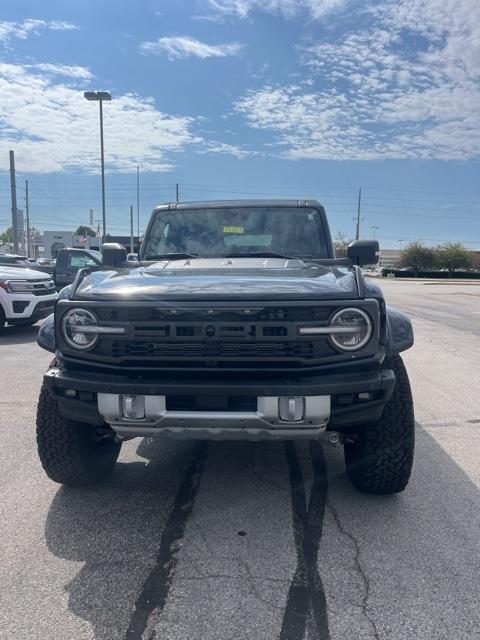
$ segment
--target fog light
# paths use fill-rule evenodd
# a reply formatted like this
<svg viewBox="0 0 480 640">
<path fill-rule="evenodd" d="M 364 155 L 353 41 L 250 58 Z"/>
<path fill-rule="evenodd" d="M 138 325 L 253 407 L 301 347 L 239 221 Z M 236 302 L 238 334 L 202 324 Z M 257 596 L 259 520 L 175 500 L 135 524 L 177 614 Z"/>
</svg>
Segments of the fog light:
<svg viewBox="0 0 480 640">
<path fill-rule="evenodd" d="M 141 395 L 121 395 L 122 409 L 122 413 L 123 417 L 133 420 L 143 419 L 145 416 L 145 396 Z"/>
<path fill-rule="evenodd" d="M 373 393 L 369 392 L 360 392 L 362 393 L 358 393 L 357 397 L 359 401 L 365 402 L 373 399 Z"/>
</svg>

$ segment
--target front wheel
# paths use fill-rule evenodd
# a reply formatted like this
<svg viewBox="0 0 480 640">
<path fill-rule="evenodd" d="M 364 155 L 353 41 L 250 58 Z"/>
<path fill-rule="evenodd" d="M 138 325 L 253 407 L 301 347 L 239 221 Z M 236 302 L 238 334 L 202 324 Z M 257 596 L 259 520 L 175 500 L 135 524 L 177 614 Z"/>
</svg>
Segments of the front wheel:
<svg viewBox="0 0 480 640">
<path fill-rule="evenodd" d="M 103 480 L 111 471 L 119 455 L 121 444 L 99 432 L 97 427 L 64 418 L 59 411 L 58 406 L 44 385 L 41 391 L 37 411 L 37 443 L 39 456 L 43 467 L 49 478 L 58 483 L 73 486 L 83 486 L 97 483 Z"/>
<path fill-rule="evenodd" d="M 356 440 L 352 443 L 345 445 L 345 457 L 347 472 L 353 485 L 361 492 L 384 495 L 397 493 L 405 490 L 410 477 L 414 454 L 414 414 L 412 396 L 408 376 L 401 357 L 397 355 L 392 357 L 388 363 L 395 372 L 396 381 L 392 396 L 385 406 L 383 414 L 380 420 L 361 426 L 355 434 Z"/>
</svg>

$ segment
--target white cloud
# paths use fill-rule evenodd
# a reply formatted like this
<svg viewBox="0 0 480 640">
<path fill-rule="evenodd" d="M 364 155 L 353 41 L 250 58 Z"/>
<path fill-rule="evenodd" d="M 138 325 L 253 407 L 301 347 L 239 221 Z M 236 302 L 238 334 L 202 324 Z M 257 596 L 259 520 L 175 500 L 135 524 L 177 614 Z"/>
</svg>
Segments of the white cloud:
<svg viewBox="0 0 480 640">
<path fill-rule="evenodd" d="M 328 13 L 340 7 L 345 4 L 347 0 L 208 0 L 208 5 L 215 11 L 225 15 L 232 15 L 241 18 L 245 18 L 255 11 L 260 11 L 276 15 L 280 15 L 288 19 L 297 15 L 303 11 L 307 11 L 313 19 L 321 19 Z"/>
<path fill-rule="evenodd" d="M 55 82 L 46 75 L 35 73 L 23 66 L 0 63 L 0 169 L 6 170 L 8 162 L 8 149 L 15 149 L 18 168 L 31 172 L 51 172 L 74 169 L 96 172 L 99 164 L 98 105 L 84 99 L 83 92 L 62 83 Z M 172 153 L 192 146 L 201 145 L 204 141 L 193 133 L 194 119 L 190 117 L 170 115 L 157 110 L 152 99 L 144 98 L 134 94 L 126 94 L 113 97 L 112 102 L 104 105 L 104 118 L 106 161 L 109 171 L 130 172 L 137 163 L 152 171 L 164 171 L 171 168 Z"/>
<path fill-rule="evenodd" d="M 141 52 L 159 55 L 165 54 L 169 59 L 177 59 L 191 57 L 196 57 L 202 59 L 213 57 L 222 57 L 239 55 L 242 45 L 238 43 L 229 43 L 214 45 L 210 45 L 188 36 L 173 36 L 171 37 L 162 37 L 155 41 L 142 43 L 140 46 Z"/>
<path fill-rule="evenodd" d="M 27 19 L 22 22 L 2 21 L 0 23 L 0 42 L 6 43 L 12 38 L 26 39 L 31 34 L 37 34 L 41 29 L 60 30 L 75 30 L 79 28 L 75 25 L 65 21 L 47 21 L 39 19 Z"/>
<path fill-rule="evenodd" d="M 230 155 L 240 159 L 257 155 L 256 153 L 249 150 L 238 145 L 234 145 L 222 142 L 211 141 L 206 145 L 205 150 L 201 153 L 210 153 L 226 155 Z"/>
<path fill-rule="evenodd" d="M 84 100 L 83 91 L 58 80 L 56 76 L 63 75 L 74 81 L 88 79 L 89 70 L 81 67 L 48 64 L 26 65 L 0 63 L 0 170 L 8 170 L 8 149 L 15 149 L 17 165 L 21 171 L 45 173 L 74 169 L 97 173 L 99 168 L 98 104 Z M 203 117 L 178 116 L 164 113 L 157 110 L 153 99 L 131 94 L 113 95 L 112 101 L 104 104 L 104 127 L 106 162 L 109 172 L 131 172 L 140 163 L 145 171 L 168 171 L 172 169 L 174 154 L 188 149 L 198 153 L 225 154 L 240 158 L 252 153 L 240 146 L 212 140 L 195 132 L 203 122 Z"/>
<path fill-rule="evenodd" d="M 478 117 L 480 97 L 480 5 L 473 0 L 405 0 L 401 3 L 388 0 L 369 9 L 369 27 L 362 21 L 358 29 L 342 34 L 335 33 L 330 38 L 301 50 L 302 61 L 321 91 L 308 87 L 308 93 L 296 86 L 276 86 L 250 92 L 237 102 L 235 109 L 244 115 L 251 126 L 274 131 L 281 155 L 291 158 L 363 159 L 398 158 L 468 159 L 480 155 L 480 121 Z"/>
<path fill-rule="evenodd" d="M 56 76 L 60 76 L 87 81 L 91 80 L 93 76 L 89 69 L 81 66 L 73 65 L 68 65 L 48 63 L 36 63 L 38 64 L 24 65 L 28 68 L 36 70 L 48 75 Z"/>
</svg>

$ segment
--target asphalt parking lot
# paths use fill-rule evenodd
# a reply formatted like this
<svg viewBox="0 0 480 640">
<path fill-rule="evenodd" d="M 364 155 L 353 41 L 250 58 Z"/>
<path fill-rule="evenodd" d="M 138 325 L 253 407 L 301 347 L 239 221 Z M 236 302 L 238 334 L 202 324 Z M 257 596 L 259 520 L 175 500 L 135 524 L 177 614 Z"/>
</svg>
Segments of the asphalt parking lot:
<svg viewBox="0 0 480 640">
<path fill-rule="evenodd" d="M 76 490 L 62 488 L 46 479 L 37 458 L 34 433 L 35 407 L 42 376 L 51 356 L 35 346 L 36 328 L 6 328 L 0 336 L 0 419 L 2 438 L 0 454 L 0 638 L 7 640 L 155 640 L 260 640 L 471 639 L 480 635 L 480 285 L 382 281 L 387 301 L 408 312 L 414 323 L 417 344 L 405 356 L 413 387 L 417 422 L 417 449 L 412 482 L 402 495 L 377 498 L 356 493 L 345 476 L 342 449 L 290 443 L 197 443 L 162 440 L 129 441 L 124 447 L 112 477 L 100 488 Z"/>
</svg>

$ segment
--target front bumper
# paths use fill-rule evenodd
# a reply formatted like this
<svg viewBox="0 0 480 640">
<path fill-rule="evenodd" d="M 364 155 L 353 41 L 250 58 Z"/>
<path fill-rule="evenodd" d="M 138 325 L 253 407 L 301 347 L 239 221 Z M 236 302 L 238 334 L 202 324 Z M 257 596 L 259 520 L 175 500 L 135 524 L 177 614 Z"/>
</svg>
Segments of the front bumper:
<svg viewBox="0 0 480 640">
<path fill-rule="evenodd" d="M 169 378 L 148 380 L 117 375 L 107 377 L 90 372 L 74 371 L 53 367 L 45 374 L 44 381 L 64 417 L 89 424 L 100 425 L 107 421 L 118 434 L 126 436 L 148 436 L 164 434 L 180 437 L 217 439 L 314 438 L 327 429 L 348 432 L 350 427 L 379 419 L 394 387 L 395 373 L 389 368 L 352 373 L 320 375 L 291 378 L 245 378 L 219 379 Z M 119 396 L 145 395 L 149 402 L 158 405 L 158 397 L 252 397 L 258 399 L 258 411 L 249 413 L 217 411 L 181 414 L 172 412 L 166 421 L 159 419 L 160 411 L 155 414 L 155 420 L 128 420 L 119 413 L 112 413 L 111 407 L 119 404 Z M 305 398 L 306 406 L 315 402 L 314 398 L 328 398 L 330 409 L 324 419 L 311 420 L 307 415 L 305 421 L 279 424 L 276 420 L 265 420 L 261 409 L 266 399 L 293 398 Z M 371 398 L 367 401 L 360 400 L 358 395 L 369 393 Z M 345 403 L 345 399 L 353 401 Z"/>
<path fill-rule="evenodd" d="M 47 295 L 38 296 L 28 293 L 7 293 L 3 296 L 2 301 L 7 322 L 13 323 L 17 320 L 39 320 L 46 317 L 52 313 L 54 309 L 54 304 L 58 294 L 55 292 Z"/>
</svg>

